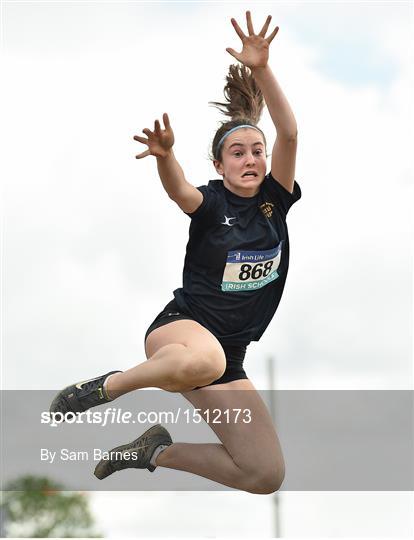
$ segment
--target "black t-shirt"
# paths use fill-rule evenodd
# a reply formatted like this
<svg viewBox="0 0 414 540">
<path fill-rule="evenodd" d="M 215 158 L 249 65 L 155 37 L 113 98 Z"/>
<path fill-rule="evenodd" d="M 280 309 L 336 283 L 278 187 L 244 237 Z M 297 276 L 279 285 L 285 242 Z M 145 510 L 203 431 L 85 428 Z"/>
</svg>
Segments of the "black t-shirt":
<svg viewBox="0 0 414 540">
<path fill-rule="evenodd" d="M 261 185 L 259 193 L 253 197 L 241 197 L 228 190 L 221 180 L 211 180 L 208 184 L 197 188 L 203 195 L 203 201 L 196 211 L 189 214 L 191 221 L 183 273 L 183 287 L 173 291 L 178 307 L 208 329 L 223 343 L 247 345 L 251 341 L 258 341 L 274 315 L 282 295 L 289 265 L 289 243 L 286 216 L 291 205 L 301 197 L 299 184 L 295 183 L 292 195 L 268 173 Z"/>
</svg>

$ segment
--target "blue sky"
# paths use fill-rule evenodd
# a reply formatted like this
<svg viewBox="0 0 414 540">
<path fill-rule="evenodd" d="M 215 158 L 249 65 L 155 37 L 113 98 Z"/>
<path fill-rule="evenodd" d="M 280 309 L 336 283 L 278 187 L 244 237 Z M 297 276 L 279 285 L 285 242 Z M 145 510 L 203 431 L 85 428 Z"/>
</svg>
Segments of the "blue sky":
<svg viewBox="0 0 414 540">
<path fill-rule="evenodd" d="M 317 3 L 317 12 L 324 17 L 315 17 L 315 7 L 307 5 L 301 5 L 300 10 L 296 10 L 293 33 L 299 41 L 318 51 L 318 59 L 315 65 L 315 69 L 332 79 L 350 86 L 377 85 L 384 87 L 388 86 L 396 76 L 398 68 L 392 56 L 387 53 L 381 42 L 386 36 L 382 30 L 393 24 L 396 17 L 412 17 L 412 6 L 407 3 L 374 3 L 362 2 L 349 4 L 332 2 L 334 3 Z"/>
<path fill-rule="evenodd" d="M 273 12 L 274 22 L 282 27 L 282 34 L 285 30 L 296 40 L 305 46 L 314 49 L 318 56 L 313 67 L 328 77 L 351 86 L 373 85 L 387 86 L 395 78 L 397 67 L 391 55 L 387 55 L 381 41 L 388 38 L 382 33 L 385 27 L 412 17 L 412 5 L 408 2 L 347 2 L 297 2 L 274 4 L 257 2 L 255 11 Z M 89 52 L 122 46 L 122 41 L 134 31 L 134 25 L 139 25 L 140 9 L 151 10 L 155 35 L 157 35 L 156 19 L 165 19 L 165 14 L 170 13 L 174 25 L 181 15 L 188 21 L 191 16 L 197 21 L 204 18 L 208 2 L 160 2 L 132 3 L 51 2 L 45 3 L 39 2 L 21 3 L 4 1 L 3 6 L 4 30 L 4 43 L 6 50 L 28 54 L 38 52 L 42 54 L 64 54 L 68 51 L 85 51 L 85 43 Z M 248 2 L 235 4 L 222 2 L 221 7 L 241 15 L 240 5 L 248 7 Z M 104 21 L 108 16 L 111 20 L 112 31 L 102 35 L 99 30 L 99 20 Z M 40 25 L 50 20 L 47 33 L 39 32 Z M 25 39 L 16 30 L 17 25 L 24 31 Z M 60 20 L 66 23 L 57 25 L 52 22 Z"/>
<path fill-rule="evenodd" d="M 393 62 L 391 58 L 386 59 L 384 58 L 378 59 L 377 51 L 374 44 L 360 36 L 349 42 L 344 42 L 340 37 L 327 40 L 315 37 L 313 43 L 320 47 L 322 54 L 315 66 L 317 70 L 323 73 L 328 77 L 348 86 L 357 86 L 374 85 L 387 88 L 394 79 L 396 75 L 397 67 Z"/>
</svg>

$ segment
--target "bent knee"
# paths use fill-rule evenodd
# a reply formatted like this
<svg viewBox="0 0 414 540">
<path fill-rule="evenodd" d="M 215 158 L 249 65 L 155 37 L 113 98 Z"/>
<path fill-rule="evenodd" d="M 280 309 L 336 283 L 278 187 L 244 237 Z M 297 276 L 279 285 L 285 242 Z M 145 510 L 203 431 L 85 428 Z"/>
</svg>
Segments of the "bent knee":
<svg viewBox="0 0 414 540">
<path fill-rule="evenodd" d="M 254 474 L 250 473 L 246 488 L 246 491 L 255 494 L 271 494 L 277 492 L 280 488 L 283 482 L 285 475 L 285 470 L 284 465 L 280 465 L 260 471 L 256 471 Z"/>
<path fill-rule="evenodd" d="M 224 352 L 218 348 L 199 351 L 194 351 L 190 350 L 184 361 L 181 365 L 181 375 L 186 381 L 195 386 L 201 386 L 209 384 L 222 376 L 226 368 L 226 360 Z"/>
</svg>

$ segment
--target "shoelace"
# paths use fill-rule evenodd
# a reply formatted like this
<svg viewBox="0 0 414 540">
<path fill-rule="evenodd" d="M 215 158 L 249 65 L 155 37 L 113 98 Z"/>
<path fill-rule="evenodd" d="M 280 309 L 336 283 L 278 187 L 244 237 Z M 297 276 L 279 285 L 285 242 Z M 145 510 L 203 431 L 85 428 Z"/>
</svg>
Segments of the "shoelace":
<svg viewBox="0 0 414 540">
<path fill-rule="evenodd" d="M 137 452 L 139 458 L 144 458 L 146 453 L 146 449 L 150 446 L 150 436 L 146 435 L 141 441 L 140 439 L 140 446 L 138 447 L 133 447 L 136 443 L 136 441 L 133 442 L 126 446 L 122 451 L 123 453 L 133 449 L 133 450 Z"/>
<path fill-rule="evenodd" d="M 147 445 L 149 437 L 147 436 L 141 441 L 139 447 L 134 448 L 134 443 L 131 443 L 122 449 L 122 453 L 132 450 L 138 454 L 138 460 L 132 460 L 132 458 L 126 459 L 126 458 L 114 460 L 109 460 L 106 465 L 106 467 L 110 472 L 109 474 L 129 467 L 131 462 L 136 463 L 137 461 L 141 462 L 146 456 L 145 449 L 149 447 L 148 443 Z"/>
<path fill-rule="evenodd" d="M 89 395 L 87 394 L 91 393 L 96 390 L 100 387 L 100 381 L 96 380 L 95 381 L 91 381 L 87 382 L 82 385 L 82 391 L 84 394 L 85 395 Z"/>
</svg>

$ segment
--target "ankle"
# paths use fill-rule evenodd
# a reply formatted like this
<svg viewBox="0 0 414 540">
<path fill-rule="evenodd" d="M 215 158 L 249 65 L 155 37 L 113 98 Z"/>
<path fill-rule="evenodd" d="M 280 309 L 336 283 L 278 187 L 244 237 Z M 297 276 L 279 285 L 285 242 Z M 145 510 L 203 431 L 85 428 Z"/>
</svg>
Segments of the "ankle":
<svg viewBox="0 0 414 540">
<path fill-rule="evenodd" d="M 108 376 L 104 382 L 103 387 L 108 398 L 108 399 L 113 400 L 120 396 L 123 392 L 119 388 L 117 384 L 117 377 L 119 379 L 119 376 L 122 375 L 122 371 Z M 118 379 L 118 385 L 119 381 Z"/>
<path fill-rule="evenodd" d="M 168 461 L 168 452 L 172 445 L 160 445 L 155 451 L 151 459 L 151 464 L 154 466 L 165 466 Z"/>
</svg>

